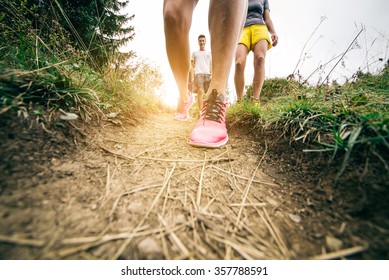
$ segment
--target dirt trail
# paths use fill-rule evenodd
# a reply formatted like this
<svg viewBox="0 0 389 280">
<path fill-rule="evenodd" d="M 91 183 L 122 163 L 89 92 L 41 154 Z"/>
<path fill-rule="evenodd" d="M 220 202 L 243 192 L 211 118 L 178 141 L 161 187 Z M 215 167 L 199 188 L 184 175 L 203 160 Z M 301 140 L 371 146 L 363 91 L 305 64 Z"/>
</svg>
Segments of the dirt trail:
<svg viewBox="0 0 389 280">
<path fill-rule="evenodd" d="M 34 144 L 34 148 L 7 145 L 5 152 L 9 161 L 19 161 L 18 167 L 2 165 L 6 184 L 1 188 L 0 205 L 0 258 L 5 259 L 305 259 L 317 257 L 328 258 L 331 251 L 337 257 L 366 250 L 364 241 L 344 233 L 346 225 L 339 214 L 318 211 L 319 203 L 304 193 L 312 187 L 311 182 L 286 176 L 281 165 L 272 164 L 265 145 L 255 142 L 247 133 L 231 130 L 228 145 L 218 149 L 192 148 L 187 142 L 187 138 L 195 123 L 194 119 L 184 123 L 173 121 L 171 115 L 163 114 L 152 117 L 142 125 L 121 127 L 108 124 L 85 140 L 86 145 L 75 145 L 71 143 L 60 143 L 51 136 L 33 135 L 20 133 L 13 140 L 24 139 L 25 146 Z M 335 233 L 343 235 L 343 240 L 334 237 Z"/>
</svg>

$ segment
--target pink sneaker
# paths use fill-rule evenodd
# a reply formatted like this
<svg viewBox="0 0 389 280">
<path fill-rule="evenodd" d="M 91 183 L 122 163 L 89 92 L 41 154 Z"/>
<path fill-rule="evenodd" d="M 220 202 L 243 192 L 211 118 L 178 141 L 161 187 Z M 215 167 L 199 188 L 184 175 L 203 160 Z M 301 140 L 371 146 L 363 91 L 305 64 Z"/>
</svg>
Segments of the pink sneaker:
<svg viewBox="0 0 389 280">
<path fill-rule="evenodd" d="M 195 102 L 194 95 L 190 92 L 188 90 L 188 96 L 187 103 L 186 101 L 183 105 L 179 105 L 177 111 L 174 115 L 174 119 L 180 121 L 186 121 L 189 117 L 189 111 L 191 107 Z"/>
<path fill-rule="evenodd" d="M 188 114 L 182 113 L 176 113 L 173 118 L 175 120 L 181 121 L 185 121 L 188 120 L 189 116 Z"/>
<path fill-rule="evenodd" d="M 226 144 L 228 140 L 228 136 L 226 126 L 226 111 L 227 103 L 224 102 L 224 95 L 218 95 L 218 92 L 214 89 L 207 100 L 204 101 L 200 117 L 196 126 L 193 130 L 190 135 L 189 142 L 190 145 L 199 147 L 214 148 L 220 147 Z"/>
</svg>

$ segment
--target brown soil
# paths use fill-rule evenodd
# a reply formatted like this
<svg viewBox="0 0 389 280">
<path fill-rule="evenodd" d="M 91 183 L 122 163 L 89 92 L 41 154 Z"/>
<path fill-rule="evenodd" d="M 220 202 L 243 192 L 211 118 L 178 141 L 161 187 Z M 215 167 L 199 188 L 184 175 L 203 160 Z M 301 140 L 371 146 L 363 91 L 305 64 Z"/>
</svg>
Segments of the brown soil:
<svg viewBox="0 0 389 280">
<path fill-rule="evenodd" d="M 229 128 L 230 140 L 226 146 L 218 149 L 193 148 L 187 142 L 187 137 L 195 123 L 194 119 L 184 123 L 172 121 L 171 115 L 161 113 L 136 126 L 108 123 L 88 133 L 77 131 L 71 126 L 52 128 L 47 132 L 38 128 L 31 128 L 11 118 L 2 117 L 0 133 L 0 259 L 309 259 L 314 258 L 389 259 L 388 172 L 377 173 L 372 165 L 352 163 L 336 186 L 332 183 L 339 164 L 323 165 L 327 160 L 324 155 L 302 153 L 302 148 L 291 145 L 275 134 L 255 137 L 241 128 Z"/>
</svg>

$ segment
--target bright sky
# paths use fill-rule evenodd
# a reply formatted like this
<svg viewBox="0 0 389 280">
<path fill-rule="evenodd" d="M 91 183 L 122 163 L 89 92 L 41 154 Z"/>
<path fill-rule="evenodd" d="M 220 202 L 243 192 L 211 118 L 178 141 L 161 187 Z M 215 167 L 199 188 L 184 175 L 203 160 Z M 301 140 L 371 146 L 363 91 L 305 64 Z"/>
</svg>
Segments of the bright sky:
<svg viewBox="0 0 389 280">
<path fill-rule="evenodd" d="M 383 0 L 286 0 L 269 0 L 271 15 L 274 25 L 279 37 L 279 45 L 268 52 L 266 62 L 266 78 L 279 77 L 286 77 L 293 72 L 299 60 L 301 53 L 303 53 L 298 69 L 305 79 L 320 65 L 343 53 L 364 26 L 365 30 L 358 38 L 357 43 L 345 57 L 343 62 L 338 65 L 330 76 L 331 80 L 336 78 L 342 83 L 344 77 L 349 77 L 361 67 L 371 64 L 370 71 L 382 66 L 389 58 L 389 0 Z M 163 0 L 146 1 L 142 0 L 131 0 L 128 6 L 129 14 L 135 14 L 135 18 L 130 22 L 135 29 L 135 39 L 128 44 L 128 49 L 135 51 L 140 56 L 159 67 L 165 79 L 165 88 L 171 104 L 178 98 L 178 92 L 168 62 L 165 47 L 162 12 Z M 210 42 L 208 30 L 208 12 L 209 0 L 200 0 L 195 10 L 190 35 L 191 51 L 198 49 L 197 38 L 198 34 L 205 34 L 208 38 L 206 49 L 210 50 Z M 250 53 L 245 74 L 246 84 L 250 84 L 253 76 L 252 55 Z M 338 59 L 336 59 L 324 69 L 324 73 L 319 73 L 311 78 L 311 83 L 317 83 L 320 77 L 325 78 Z M 235 65 L 232 64 L 228 86 L 234 94 L 233 74 Z M 326 18 L 315 33 L 314 29 L 319 25 L 322 17 Z M 376 62 L 381 57 L 385 62 Z M 314 31 L 312 38 L 308 40 Z"/>
</svg>

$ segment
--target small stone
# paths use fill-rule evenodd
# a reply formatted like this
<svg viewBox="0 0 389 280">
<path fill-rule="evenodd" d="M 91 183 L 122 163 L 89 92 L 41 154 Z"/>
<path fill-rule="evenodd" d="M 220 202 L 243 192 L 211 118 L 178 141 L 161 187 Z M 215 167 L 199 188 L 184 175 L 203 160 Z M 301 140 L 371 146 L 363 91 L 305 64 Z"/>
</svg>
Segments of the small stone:
<svg viewBox="0 0 389 280">
<path fill-rule="evenodd" d="M 64 115 L 62 115 L 61 114 L 60 119 L 65 120 L 74 120 L 78 118 L 78 115 L 77 115 L 73 113 L 68 113 L 64 112 Z"/>
<path fill-rule="evenodd" d="M 176 216 L 175 219 L 175 223 L 178 224 L 184 224 L 186 221 L 185 215 L 184 214 L 180 214 Z"/>
<path fill-rule="evenodd" d="M 334 237 L 330 236 L 326 236 L 325 238 L 327 250 L 328 248 L 331 251 L 337 251 L 341 249 L 343 244 L 344 243 L 340 240 Z"/>
<path fill-rule="evenodd" d="M 299 215 L 289 214 L 289 218 L 294 222 L 296 223 L 300 223 L 302 219 L 301 218 Z"/>
<path fill-rule="evenodd" d="M 272 206 L 277 207 L 281 204 L 280 203 L 269 197 L 266 197 L 267 202 L 271 204 Z"/>
<path fill-rule="evenodd" d="M 47 205 L 51 202 L 47 200 L 43 200 L 42 203 L 42 205 Z"/>
<path fill-rule="evenodd" d="M 139 201 L 137 201 L 130 203 L 127 207 L 127 211 L 133 214 L 137 214 L 142 212 L 144 208 L 144 207 L 143 203 Z"/>
<path fill-rule="evenodd" d="M 138 243 L 138 249 L 141 255 L 146 259 L 161 259 L 163 255 L 162 250 L 160 246 L 155 239 L 151 238 L 152 237 L 147 237 Z"/>
</svg>

